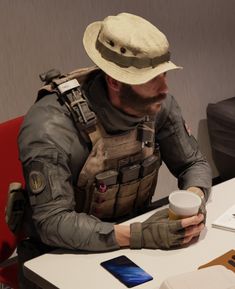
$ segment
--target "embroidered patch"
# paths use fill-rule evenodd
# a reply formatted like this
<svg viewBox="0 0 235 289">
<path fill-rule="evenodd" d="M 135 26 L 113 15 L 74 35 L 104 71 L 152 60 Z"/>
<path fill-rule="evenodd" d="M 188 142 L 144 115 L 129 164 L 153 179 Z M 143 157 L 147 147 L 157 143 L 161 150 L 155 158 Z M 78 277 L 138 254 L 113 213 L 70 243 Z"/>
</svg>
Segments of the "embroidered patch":
<svg viewBox="0 0 235 289">
<path fill-rule="evenodd" d="M 30 188 L 32 192 L 32 193 L 37 194 L 41 193 L 44 189 L 46 185 L 46 181 L 44 176 L 41 172 L 37 171 L 31 171 L 29 175 L 29 182 Z"/>
</svg>

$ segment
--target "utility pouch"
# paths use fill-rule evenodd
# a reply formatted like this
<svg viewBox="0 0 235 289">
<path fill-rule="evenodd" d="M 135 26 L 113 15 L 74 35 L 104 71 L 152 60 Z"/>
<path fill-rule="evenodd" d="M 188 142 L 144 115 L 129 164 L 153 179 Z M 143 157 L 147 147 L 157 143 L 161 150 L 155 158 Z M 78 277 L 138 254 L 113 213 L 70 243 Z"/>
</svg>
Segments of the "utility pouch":
<svg viewBox="0 0 235 289">
<path fill-rule="evenodd" d="M 98 187 L 102 185 L 108 186 L 113 185 L 117 183 L 117 180 L 118 172 L 114 170 L 109 170 L 105 171 L 96 175 L 96 182 Z"/>
<path fill-rule="evenodd" d="M 143 161 L 141 165 L 141 169 L 140 173 L 141 177 L 144 177 L 152 172 L 157 168 L 159 168 L 159 157 L 155 155 L 151 155 L 151 156 L 147 158 Z"/>
<path fill-rule="evenodd" d="M 141 181 L 139 187 L 135 205 L 135 209 L 142 208 L 148 206 L 154 193 L 156 184 L 157 183 L 158 173 L 161 163 L 161 159 L 159 155 L 151 155 L 142 162 L 140 172 Z"/>
<path fill-rule="evenodd" d="M 23 222 L 24 212 L 26 200 L 24 192 L 24 190 L 21 183 L 13 182 L 15 183 L 10 183 L 8 192 L 8 196 L 6 208 L 5 213 L 5 219 L 8 226 L 11 231 L 15 234 L 19 232 L 22 227 Z"/>
<path fill-rule="evenodd" d="M 120 171 L 120 181 L 121 183 L 125 183 L 138 179 L 140 170 L 140 166 L 139 164 L 135 164 L 133 165 L 121 168 Z"/>
<path fill-rule="evenodd" d="M 102 219 L 109 218 L 113 217 L 114 211 L 114 207 L 116 200 L 116 196 L 119 188 L 119 184 L 114 184 L 116 185 L 105 186 L 107 185 L 100 185 L 99 187 L 95 186 L 94 188 L 93 195 L 92 206 L 91 204 L 90 214 Z"/>
<path fill-rule="evenodd" d="M 119 190 L 116 202 L 115 213 L 115 217 L 119 217 L 124 216 L 132 212 L 133 210 L 136 197 L 138 189 L 140 183 L 140 179 L 138 179 L 127 183 L 121 184 Z"/>
<path fill-rule="evenodd" d="M 148 205 L 147 202 L 150 201 L 152 196 L 154 192 L 154 190 L 152 189 L 155 178 L 157 178 L 157 170 L 155 169 L 154 171 L 142 178 L 138 189 L 137 199 L 136 197 L 135 207 L 136 209 L 145 207 Z"/>
<path fill-rule="evenodd" d="M 90 208 L 90 214 L 92 214 L 99 218 L 111 218 L 113 215 L 117 192 L 118 192 L 119 184 L 117 184 L 117 180 L 118 172 L 114 170 L 107 170 L 96 175 L 95 178 L 95 182 L 93 185 L 92 200 Z"/>
</svg>

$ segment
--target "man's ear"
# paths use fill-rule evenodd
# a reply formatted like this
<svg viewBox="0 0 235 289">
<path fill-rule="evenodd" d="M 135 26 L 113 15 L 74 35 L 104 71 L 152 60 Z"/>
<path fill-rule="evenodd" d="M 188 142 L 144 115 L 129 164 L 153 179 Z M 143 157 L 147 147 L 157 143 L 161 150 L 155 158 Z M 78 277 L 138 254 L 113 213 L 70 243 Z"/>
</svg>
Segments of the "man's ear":
<svg viewBox="0 0 235 289">
<path fill-rule="evenodd" d="M 119 91 L 121 87 L 121 82 L 117 81 L 119 80 L 114 79 L 110 76 L 106 74 L 105 76 L 107 84 L 109 88 L 110 89 L 116 92 L 120 92 Z"/>
</svg>

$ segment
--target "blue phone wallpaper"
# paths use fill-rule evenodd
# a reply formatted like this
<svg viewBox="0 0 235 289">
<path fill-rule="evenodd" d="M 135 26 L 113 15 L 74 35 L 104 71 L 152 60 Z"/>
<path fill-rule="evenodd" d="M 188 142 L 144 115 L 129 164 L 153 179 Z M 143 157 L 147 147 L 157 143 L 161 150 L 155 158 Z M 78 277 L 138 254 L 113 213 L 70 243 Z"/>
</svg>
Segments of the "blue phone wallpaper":
<svg viewBox="0 0 235 289">
<path fill-rule="evenodd" d="M 153 277 L 147 273 L 141 268 L 128 258 L 123 255 L 107 261 L 101 263 L 101 265 L 129 288 L 144 283 L 153 279 Z"/>
</svg>

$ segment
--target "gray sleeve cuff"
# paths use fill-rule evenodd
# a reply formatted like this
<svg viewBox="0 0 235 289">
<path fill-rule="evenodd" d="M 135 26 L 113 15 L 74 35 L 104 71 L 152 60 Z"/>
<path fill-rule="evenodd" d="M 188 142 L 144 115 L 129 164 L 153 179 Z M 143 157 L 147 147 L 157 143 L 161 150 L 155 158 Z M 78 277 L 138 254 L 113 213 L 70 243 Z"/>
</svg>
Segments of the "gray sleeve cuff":
<svg viewBox="0 0 235 289">
<path fill-rule="evenodd" d="M 132 223 L 130 226 L 130 248 L 133 249 L 141 249 L 142 247 L 142 225 L 139 221 L 138 223 Z"/>
<path fill-rule="evenodd" d="M 42 228 L 40 236 L 42 241 L 46 244 L 51 246 L 78 250 L 93 251 L 93 252 L 110 251 L 120 249 L 120 247 L 116 239 L 114 229 L 114 224 L 102 221 L 93 216 L 90 216 L 84 213 L 79 213 L 73 212 L 69 214 L 62 214 L 58 222 L 58 216 L 50 218 L 44 226 L 47 228 Z"/>
<path fill-rule="evenodd" d="M 109 251 L 116 250 L 120 249 L 120 247 L 116 240 L 114 231 L 114 227 L 112 223 L 102 222 L 98 222 L 94 231 L 93 232 L 89 245 L 89 250 L 92 251 Z"/>
</svg>

